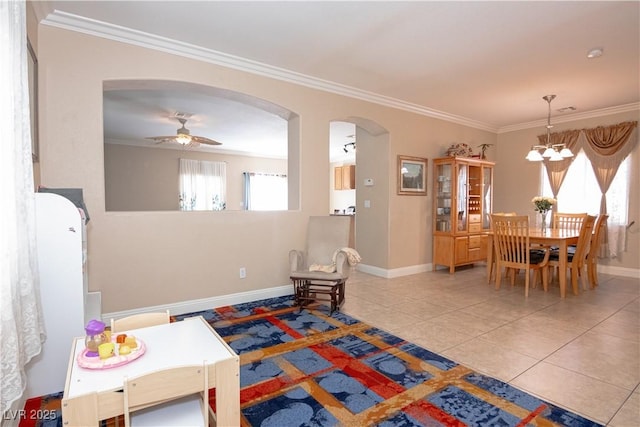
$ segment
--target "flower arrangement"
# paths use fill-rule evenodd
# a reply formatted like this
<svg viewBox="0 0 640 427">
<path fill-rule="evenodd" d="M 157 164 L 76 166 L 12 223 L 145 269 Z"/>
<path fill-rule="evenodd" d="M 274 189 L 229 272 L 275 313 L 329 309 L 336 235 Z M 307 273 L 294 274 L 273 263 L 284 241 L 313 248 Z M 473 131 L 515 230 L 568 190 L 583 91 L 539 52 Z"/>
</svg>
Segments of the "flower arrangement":
<svg viewBox="0 0 640 427">
<path fill-rule="evenodd" d="M 532 199 L 534 206 L 535 211 L 539 212 L 544 215 L 550 210 L 556 202 L 554 198 L 543 196 L 537 196 Z"/>
</svg>

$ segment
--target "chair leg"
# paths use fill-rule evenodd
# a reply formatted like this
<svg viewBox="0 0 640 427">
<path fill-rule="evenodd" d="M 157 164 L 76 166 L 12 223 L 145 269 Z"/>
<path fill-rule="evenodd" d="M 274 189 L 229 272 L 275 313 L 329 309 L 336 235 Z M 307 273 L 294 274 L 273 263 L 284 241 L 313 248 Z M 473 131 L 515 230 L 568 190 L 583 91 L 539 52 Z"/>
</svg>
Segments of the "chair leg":
<svg viewBox="0 0 640 427">
<path fill-rule="evenodd" d="M 574 296 L 579 294 L 578 285 L 578 272 L 576 267 L 572 266 L 571 265 L 570 271 L 571 269 L 571 283 Z"/>
<path fill-rule="evenodd" d="M 501 282 L 502 276 L 501 268 L 500 264 L 496 264 L 496 274 L 495 289 L 498 290 L 500 289 Z"/>
<path fill-rule="evenodd" d="M 593 289 L 598 286 L 597 267 L 597 263 L 594 259 L 593 261 L 590 260 L 587 265 L 588 271 L 588 275 L 591 288 L 592 289 Z"/>
<path fill-rule="evenodd" d="M 543 288 L 546 293 L 548 291 L 549 277 L 549 267 L 546 266 L 542 268 L 542 276 Z"/>
<path fill-rule="evenodd" d="M 528 297 L 529 291 L 530 272 L 530 270 L 529 269 L 525 269 L 525 297 Z"/>
<path fill-rule="evenodd" d="M 580 283 L 582 284 L 582 288 L 583 290 L 587 290 L 587 280 L 585 277 L 585 276 L 587 272 L 586 266 L 581 266 L 578 270 L 579 280 L 580 278 Z"/>
</svg>

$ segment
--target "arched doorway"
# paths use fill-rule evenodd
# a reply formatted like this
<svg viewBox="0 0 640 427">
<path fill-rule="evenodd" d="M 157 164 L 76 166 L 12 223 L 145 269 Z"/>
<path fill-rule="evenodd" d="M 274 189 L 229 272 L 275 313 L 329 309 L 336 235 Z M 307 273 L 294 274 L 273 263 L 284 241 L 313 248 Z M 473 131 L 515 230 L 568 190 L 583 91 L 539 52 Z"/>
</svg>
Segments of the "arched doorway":
<svg viewBox="0 0 640 427">
<path fill-rule="evenodd" d="M 355 129 L 355 153 L 351 159 L 355 168 L 354 190 L 352 196 L 355 200 L 354 231 L 354 246 L 363 258 L 363 263 L 359 265 L 359 269 L 371 269 L 374 274 L 376 269 L 384 269 L 388 266 L 389 220 L 389 199 L 390 177 L 389 152 L 389 135 L 387 130 L 378 124 L 370 120 L 358 117 L 348 117 L 343 119 L 330 121 L 330 130 L 341 129 L 342 133 L 336 135 L 336 140 L 332 140 L 330 152 L 340 150 L 345 151 L 343 145 L 350 143 L 351 139 L 343 139 L 350 134 L 349 129 Z M 340 160 L 332 163 L 331 174 L 335 174 L 335 167 L 340 164 Z M 335 177 L 330 178 L 332 185 L 329 191 L 334 191 Z M 333 208 L 342 210 L 342 206 Z M 346 147 L 348 152 L 350 147 Z"/>
</svg>

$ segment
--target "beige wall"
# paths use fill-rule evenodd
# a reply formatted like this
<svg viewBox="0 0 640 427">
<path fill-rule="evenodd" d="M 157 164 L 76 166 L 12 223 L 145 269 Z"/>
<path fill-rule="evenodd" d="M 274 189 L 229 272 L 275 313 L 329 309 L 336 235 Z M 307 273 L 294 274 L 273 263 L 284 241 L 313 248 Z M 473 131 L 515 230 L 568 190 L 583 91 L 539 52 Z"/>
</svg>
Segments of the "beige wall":
<svg viewBox="0 0 640 427">
<path fill-rule="evenodd" d="M 181 150 L 138 147 L 114 144 L 104 144 L 106 211 L 137 211 L 178 210 L 179 174 L 179 159 L 183 158 L 187 159 L 226 162 L 227 175 L 227 210 L 243 210 L 243 172 L 255 172 L 287 174 L 287 160 Z"/>
<path fill-rule="evenodd" d="M 528 161 L 524 158 L 538 135 L 546 133 L 544 126 L 540 127 L 500 134 L 498 138 L 496 165 L 494 174 L 495 184 L 495 194 L 494 203 L 495 211 L 513 211 L 527 213 L 533 218 L 532 198 L 540 193 L 542 163 Z M 629 221 L 635 221 L 636 225 L 629 230 L 627 243 L 628 251 L 621 254 L 618 258 L 609 260 L 602 260 L 602 264 L 615 268 L 620 267 L 634 269 L 640 269 L 639 213 L 640 209 L 640 192 L 637 185 L 631 185 L 629 208 Z M 635 111 L 592 118 L 563 123 L 554 123 L 554 132 L 572 129 L 590 128 L 615 124 L 626 121 L 640 119 L 640 113 Z M 631 183 L 640 183 L 639 169 L 640 155 L 640 143 L 631 154 L 632 170 Z M 594 197 L 600 198 L 600 194 L 594 194 Z"/>
<path fill-rule="evenodd" d="M 363 263 L 387 271 L 431 263 L 431 161 L 428 172 L 428 197 L 396 195 L 396 158 L 399 154 L 430 158 L 441 157 L 452 143 L 464 142 L 475 148 L 481 143 L 499 144 L 488 152 L 489 160 L 497 160 L 496 177 L 505 181 L 521 176 L 524 163 L 514 170 L 508 150 L 513 149 L 523 158 L 524 149 L 515 149 L 510 138 L 452 123 L 190 59 L 74 32 L 40 25 L 39 30 L 41 125 L 41 173 L 43 186 L 83 188 L 91 219 L 88 228 L 90 290 L 102 290 L 104 313 L 263 289 L 289 284 L 287 254 L 290 249 L 303 247 L 308 216 L 328 214 L 331 170 L 329 159 L 329 129 L 331 121 L 353 117 L 362 118 L 383 128 L 388 133 L 362 136 L 358 127 L 357 194 L 357 245 L 363 256 Z M 163 79 L 190 82 L 242 92 L 278 104 L 299 115 L 289 132 L 300 140 L 300 147 L 290 147 L 289 158 L 301 161 L 288 166 L 291 177 L 299 167 L 301 182 L 290 183 L 290 190 L 300 197 L 300 210 L 281 212 L 106 212 L 104 200 L 104 145 L 102 139 L 102 81 L 112 79 Z M 529 209 L 529 194 L 518 201 L 521 210 Z M 363 178 L 374 178 L 375 186 L 362 188 Z M 246 267 L 247 279 L 238 279 L 239 267 Z M 528 145 L 526 131 L 515 145 Z M 497 209 L 505 205 L 504 198 L 495 197 Z M 371 209 L 363 208 L 363 200 L 371 200 Z M 497 195 L 512 188 L 496 187 Z M 506 156 L 504 161 L 493 157 L 498 154 Z M 632 205 L 637 210 L 637 194 Z"/>
</svg>

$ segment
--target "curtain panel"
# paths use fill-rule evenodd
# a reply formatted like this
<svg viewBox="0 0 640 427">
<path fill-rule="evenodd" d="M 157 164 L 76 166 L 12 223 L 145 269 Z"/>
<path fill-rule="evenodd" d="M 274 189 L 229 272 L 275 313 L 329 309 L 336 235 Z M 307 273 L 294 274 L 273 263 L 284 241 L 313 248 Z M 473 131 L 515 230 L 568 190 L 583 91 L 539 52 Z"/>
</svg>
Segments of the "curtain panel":
<svg viewBox="0 0 640 427">
<path fill-rule="evenodd" d="M 218 162 L 202 161 L 187 159 L 180 159 L 179 170 L 179 207 L 182 211 L 205 210 L 222 210 L 226 209 L 226 162 Z"/>
<path fill-rule="evenodd" d="M 3 204 L 0 213 L 0 406 L 3 413 L 22 396 L 27 384 L 25 365 L 41 351 L 41 344 L 44 339 L 44 328 L 40 302 L 36 234 L 35 203 L 33 172 L 27 58 L 26 13 L 26 1 L 2 1 L 0 6 L 0 94 L 0 195 Z"/>
</svg>

